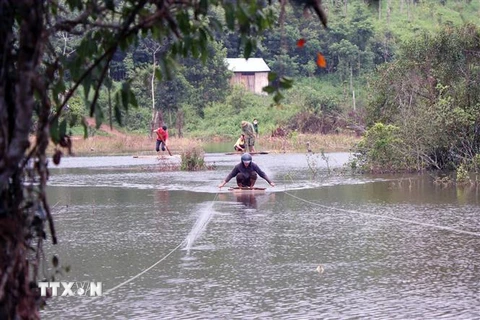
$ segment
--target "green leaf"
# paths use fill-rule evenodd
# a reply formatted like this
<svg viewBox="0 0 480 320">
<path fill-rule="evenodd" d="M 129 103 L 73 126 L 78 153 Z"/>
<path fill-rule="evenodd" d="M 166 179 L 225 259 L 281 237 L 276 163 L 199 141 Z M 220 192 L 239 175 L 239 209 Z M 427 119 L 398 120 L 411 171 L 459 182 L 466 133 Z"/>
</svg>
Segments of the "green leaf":
<svg viewBox="0 0 480 320">
<path fill-rule="evenodd" d="M 235 9 L 231 3 L 229 3 L 225 5 L 225 17 L 228 29 L 233 30 L 235 29 Z"/>
<path fill-rule="evenodd" d="M 244 55 L 245 59 L 248 59 L 250 56 L 253 50 L 253 45 L 251 40 L 247 40 L 246 44 L 245 45 L 245 50 Z"/>
<path fill-rule="evenodd" d="M 120 124 L 118 125 L 122 126 L 122 116 L 121 111 L 119 107 L 119 103 L 115 104 L 114 109 L 114 114 L 116 121 Z"/>
<path fill-rule="evenodd" d="M 187 15 L 189 14 L 180 13 L 176 15 L 178 26 L 182 33 L 186 34 L 190 33 L 189 31 L 191 27 L 191 21 L 189 16 Z"/>
<path fill-rule="evenodd" d="M 124 82 L 123 84 L 122 82 L 121 94 L 122 104 L 125 110 L 128 110 L 129 102 L 130 100 L 129 95 L 130 91 L 129 90 L 129 86 L 128 82 Z"/>
<path fill-rule="evenodd" d="M 131 89 L 130 87 L 129 89 L 129 99 L 130 97 L 129 101 L 132 106 L 138 108 L 138 102 L 135 95 Z"/>
<path fill-rule="evenodd" d="M 84 136 L 83 134 L 84 139 L 88 138 L 88 124 L 85 118 L 86 117 L 82 117 L 82 119 L 81 123 L 84 131 Z"/>
<path fill-rule="evenodd" d="M 67 126 L 67 119 L 63 119 L 60 123 L 59 128 L 59 139 L 60 139 L 66 136 Z"/>
<path fill-rule="evenodd" d="M 273 72 L 270 72 L 268 75 L 268 80 L 269 82 L 273 82 L 278 79 L 278 77 L 277 73 Z"/>
<path fill-rule="evenodd" d="M 99 129 L 102 123 L 103 119 L 103 113 L 100 107 L 94 107 L 94 112 L 96 124 L 96 129 Z"/>
<path fill-rule="evenodd" d="M 113 11 L 115 8 L 114 1 L 112 0 L 104 0 L 106 8 Z"/>
<path fill-rule="evenodd" d="M 200 0 L 199 6 L 200 10 L 200 13 L 205 14 L 208 12 L 209 2 L 208 0 Z"/>
<path fill-rule="evenodd" d="M 64 95 L 64 94 L 66 90 L 65 84 L 63 80 L 59 80 L 59 81 L 54 82 L 52 89 L 52 96 L 54 101 L 57 106 L 57 108 L 63 103 Z"/>
<path fill-rule="evenodd" d="M 271 93 L 275 92 L 276 88 L 272 87 L 274 86 L 269 85 L 269 86 L 264 87 L 263 86 L 262 91 L 269 93 L 267 94 L 273 94 Z"/>
<path fill-rule="evenodd" d="M 83 5 L 81 0 L 67 0 L 67 2 L 69 6 L 71 11 L 75 11 L 76 8 L 78 11 L 82 11 L 83 9 Z"/>
<path fill-rule="evenodd" d="M 273 99 L 276 104 L 279 104 L 280 102 L 284 97 L 281 93 L 277 91 L 278 92 L 274 95 Z"/>
<path fill-rule="evenodd" d="M 293 84 L 293 79 L 284 76 L 280 79 L 279 84 L 280 88 L 287 89 L 291 88 Z"/>
<path fill-rule="evenodd" d="M 52 141 L 55 145 L 59 143 L 60 139 L 58 117 L 54 117 L 50 124 L 50 133 L 51 139 Z"/>
<path fill-rule="evenodd" d="M 157 80 L 162 81 L 163 77 L 161 70 L 159 68 L 155 68 L 155 72 L 154 73 Z"/>
</svg>

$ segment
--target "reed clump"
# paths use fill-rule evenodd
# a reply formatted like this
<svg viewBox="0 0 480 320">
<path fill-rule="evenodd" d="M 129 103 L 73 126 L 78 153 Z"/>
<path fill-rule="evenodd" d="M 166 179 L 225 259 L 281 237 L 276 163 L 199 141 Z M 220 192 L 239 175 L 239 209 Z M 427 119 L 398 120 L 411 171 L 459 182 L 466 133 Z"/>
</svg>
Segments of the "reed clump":
<svg viewBox="0 0 480 320">
<path fill-rule="evenodd" d="M 181 162 L 180 169 L 183 171 L 195 171 L 207 169 L 206 168 L 204 157 L 204 150 L 196 146 L 191 147 L 187 147 L 181 154 Z"/>
</svg>

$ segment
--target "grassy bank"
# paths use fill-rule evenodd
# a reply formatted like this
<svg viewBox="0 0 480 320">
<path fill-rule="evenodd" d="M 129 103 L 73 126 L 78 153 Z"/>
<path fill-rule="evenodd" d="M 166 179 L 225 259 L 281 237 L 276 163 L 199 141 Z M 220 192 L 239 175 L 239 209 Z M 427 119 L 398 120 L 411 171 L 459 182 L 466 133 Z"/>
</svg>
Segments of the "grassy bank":
<svg viewBox="0 0 480 320">
<path fill-rule="evenodd" d="M 97 135 L 85 139 L 82 137 L 72 137 L 74 155 L 81 156 L 108 155 L 122 155 L 126 154 L 139 155 L 155 155 L 155 137 L 150 138 L 144 135 L 117 134 L 112 135 Z M 297 134 L 287 138 L 263 136 L 258 139 L 262 147 L 262 152 L 266 150 L 272 153 L 305 152 L 309 149 L 313 152 L 320 152 L 349 151 L 352 147 L 360 139 L 352 135 L 341 134 L 329 135 L 313 135 Z M 173 137 L 169 139 L 169 149 L 174 154 L 180 154 L 185 151 L 197 146 L 202 146 L 213 141 L 220 142 L 231 142 L 233 146 L 235 141 L 218 137 L 212 139 L 204 140 Z M 53 151 L 53 146 L 51 146 L 49 151 Z"/>
</svg>

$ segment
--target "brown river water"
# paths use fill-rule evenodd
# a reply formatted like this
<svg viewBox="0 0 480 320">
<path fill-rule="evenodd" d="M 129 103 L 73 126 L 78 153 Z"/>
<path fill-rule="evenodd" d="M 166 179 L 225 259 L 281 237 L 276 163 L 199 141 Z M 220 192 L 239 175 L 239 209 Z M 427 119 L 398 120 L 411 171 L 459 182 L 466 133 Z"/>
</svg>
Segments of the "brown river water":
<svg viewBox="0 0 480 320">
<path fill-rule="evenodd" d="M 52 168 L 48 192 L 60 244 L 54 246 L 47 241 L 45 256 L 58 255 L 62 264 L 72 269 L 55 279 L 72 282 L 102 282 L 103 293 L 101 297 L 75 296 L 52 297 L 42 315 L 43 319 L 476 319 L 480 316 L 479 274 L 480 258 L 480 196 L 477 187 L 444 187 L 433 185 L 430 175 L 352 175 L 342 168 L 351 156 L 347 153 L 328 153 L 325 158 L 303 154 L 267 154 L 254 156 L 254 160 L 277 185 L 273 188 L 260 178 L 256 186 L 269 188 L 263 194 L 234 194 L 226 187 L 235 185 L 234 179 L 220 190 L 217 186 L 239 160 L 239 156 L 222 153 L 207 153 L 205 159 L 215 170 L 193 172 L 165 171 L 160 169 L 179 158 L 135 158 L 131 156 L 64 158 L 59 168 Z"/>
</svg>

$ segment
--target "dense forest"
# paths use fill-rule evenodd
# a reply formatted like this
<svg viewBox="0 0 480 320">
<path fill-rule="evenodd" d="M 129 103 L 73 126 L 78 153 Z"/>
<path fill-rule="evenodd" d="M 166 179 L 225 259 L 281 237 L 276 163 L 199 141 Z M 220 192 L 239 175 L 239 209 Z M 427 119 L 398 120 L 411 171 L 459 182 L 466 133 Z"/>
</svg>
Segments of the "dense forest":
<svg viewBox="0 0 480 320">
<path fill-rule="evenodd" d="M 130 131 L 147 134 L 153 125 L 164 123 L 170 127 L 172 135 L 208 138 L 219 136 L 231 137 L 237 134 L 240 120 L 258 118 L 264 135 L 293 132 L 327 134 L 355 130 L 358 134 L 367 130 L 367 135 L 358 148 L 358 165 L 365 171 L 385 171 L 439 169 L 453 169 L 462 164 L 473 170 L 480 165 L 473 161 L 478 153 L 477 128 L 479 50 L 477 21 L 480 5 L 473 1 L 412 1 L 345 1 L 333 0 L 322 3 L 330 22 L 326 29 L 318 19 L 295 1 L 283 10 L 279 4 L 274 11 L 278 26 L 256 39 L 247 39 L 254 43 L 244 47 L 245 37 L 227 28 L 214 32 L 208 46 L 208 58 L 198 60 L 194 53 L 179 60 L 173 65 L 166 60 L 164 53 L 172 49 L 173 42 L 166 38 L 161 43 L 149 33 L 125 48 L 117 50 L 109 66 L 108 81 L 100 90 L 95 117 L 112 125 L 121 124 Z M 254 95 L 229 85 L 230 74 L 225 63 L 225 58 L 242 57 L 246 55 L 264 58 L 276 78 L 271 83 L 278 86 L 280 79 L 293 79 L 293 88 L 279 92 L 283 99 L 278 103 L 272 103 L 272 97 Z M 63 37 L 57 36 L 57 51 L 74 60 L 76 50 L 94 50 L 95 42 L 87 36 Z M 113 108 L 111 94 L 127 81 L 135 95 L 137 107 L 130 106 L 126 111 Z M 74 131 L 89 108 L 79 90 L 70 102 L 67 116 Z M 225 23 L 224 8 L 213 7 L 210 15 Z M 318 53 L 325 57 L 327 64 L 323 69 L 315 63 Z"/>
</svg>

